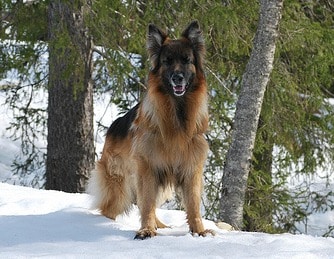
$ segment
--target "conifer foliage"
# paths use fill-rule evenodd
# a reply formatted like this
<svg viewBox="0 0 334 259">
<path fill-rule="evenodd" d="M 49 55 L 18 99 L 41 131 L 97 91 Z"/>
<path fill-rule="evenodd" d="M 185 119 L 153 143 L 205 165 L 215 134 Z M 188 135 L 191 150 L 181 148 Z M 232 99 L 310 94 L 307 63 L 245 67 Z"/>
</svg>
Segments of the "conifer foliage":
<svg viewBox="0 0 334 259">
<path fill-rule="evenodd" d="M 20 180 L 20 184 L 59 189 L 74 192 L 83 191 L 85 181 L 94 161 L 93 126 L 93 96 L 110 96 L 110 101 L 117 104 L 121 112 L 128 110 L 138 101 L 145 90 L 145 81 L 149 66 L 145 46 L 145 40 L 148 23 L 154 23 L 169 31 L 169 35 L 178 37 L 181 29 L 192 20 L 198 19 L 204 34 L 207 51 L 205 70 L 209 86 L 210 106 L 210 130 L 207 134 L 210 150 L 204 178 L 205 183 L 203 201 L 206 217 L 215 220 L 225 219 L 220 208 L 223 186 L 230 185 L 236 189 L 236 184 L 226 182 L 223 178 L 224 164 L 230 157 L 225 155 L 233 144 L 232 128 L 240 122 L 234 114 L 244 90 L 242 83 L 252 51 L 260 46 L 253 39 L 259 26 L 259 1 L 213 1 L 209 0 L 187 1 L 158 1 L 153 4 L 148 1 L 111 1 L 107 0 L 85 1 L 36 0 L 24 1 L 2 0 L 0 4 L 0 76 L 1 80 L 0 91 L 6 94 L 6 108 L 15 116 L 8 129 L 8 135 L 22 143 L 22 152 L 13 162 L 13 170 Z M 259 112 L 259 122 L 256 128 L 253 152 L 247 155 L 247 173 L 241 178 L 243 182 L 241 190 L 245 195 L 242 214 L 239 207 L 238 225 L 246 230 L 273 232 L 287 231 L 298 232 L 297 222 L 307 224 L 309 216 L 315 211 L 324 212 L 333 208 L 333 192 L 327 187 L 333 185 L 333 167 L 334 123 L 333 108 L 334 86 L 334 54 L 333 41 L 334 7 L 331 0 L 308 1 L 298 0 L 284 0 L 272 71 L 263 98 L 262 107 Z M 323 188 L 314 185 L 313 179 L 318 179 L 321 171 Z M 326 235 L 333 236 L 333 226 L 329 226 Z M 98 131 L 104 130 L 109 125 L 99 125 Z M 48 104 L 41 101 L 48 98 Z"/>
</svg>

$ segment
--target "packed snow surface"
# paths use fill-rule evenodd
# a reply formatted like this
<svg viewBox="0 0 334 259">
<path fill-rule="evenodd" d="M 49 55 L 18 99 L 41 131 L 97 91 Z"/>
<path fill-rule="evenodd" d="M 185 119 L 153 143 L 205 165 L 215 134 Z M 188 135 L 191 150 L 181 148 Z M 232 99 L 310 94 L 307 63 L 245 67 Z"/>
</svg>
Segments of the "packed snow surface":
<svg viewBox="0 0 334 259">
<path fill-rule="evenodd" d="M 98 211 L 90 209 L 91 197 L 87 194 L 72 194 L 56 191 L 39 190 L 31 188 L 0 183 L 0 258 L 35 258 L 39 257 L 50 258 L 304 258 L 334 258 L 334 239 L 304 235 L 251 233 L 235 231 L 226 231 L 218 229 L 213 222 L 204 220 L 205 227 L 216 230 L 216 235 L 205 237 L 192 236 L 189 232 L 184 212 L 175 210 L 157 210 L 158 217 L 172 228 L 158 230 L 158 236 L 145 240 L 134 240 L 135 232 L 140 226 L 138 211 L 136 207 L 127 215 L 120 216 L 114 221 L 100 215 Z"/>
</svg>

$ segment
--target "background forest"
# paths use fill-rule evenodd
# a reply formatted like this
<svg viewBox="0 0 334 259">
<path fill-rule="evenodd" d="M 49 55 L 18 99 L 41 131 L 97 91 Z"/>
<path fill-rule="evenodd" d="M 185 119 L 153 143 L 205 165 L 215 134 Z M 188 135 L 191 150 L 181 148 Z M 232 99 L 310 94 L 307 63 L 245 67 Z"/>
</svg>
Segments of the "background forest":
<svg viewBox="0 0 334 259">
<path fill-rule="evenodd" d="M 185 25 L 195 19 L 199 20 L 206 41 L 207 53 L 205 65 L 210 97 L 210 131 L 206 134 L 211 148 L 205 171 L 205 188 L 203 198 L 205 218 L 219 220 L 220 191 L 225 155 L 230 143 L 235 107 L 243 74 L 250 55 L 259 17 L 259 1 L 223 1 L 200 0 L 194 1 L 58 1 L 22 1 L 2 0 L 0 4 L 1 25 L 0 32 L 0 91 L 6 94 L 5 107 L 13 111 L 14 117 L 5 135 L 22 142 L 22 152 L 13 162 L 12 171 L 23 179 L 28 175 L 35 175 L 34 180 L 26 184 L 38 188 L 57 189 L 74 192 L 82 191 L 93 162 L 99 156 L 94 149 L 93 122 L 100 118 L 93 118 L 93 98 L 110 98 L 110 103 L 117 105 L 119 113 L 124 113 L 138 101 L 145 90 L 145 81 L 149 66 L 145 45 L 147 26 L 151 22 L 168 31 L 171 36 L 178 37 Z M 300 222 L 307 228 L 308 217 L 314 213 L 334 210 L 334 178 L 333 174 L 334 120 L 334 5 L 331 0 L 285 0 L 284 4 L 273 69 L 262 107 L 244 205 L 244 229 L 248 231 L 281 232 L 300 232 Z M 64 161 L 76 159 L 72 154 L 88 163 L 74 168 Z M 41 91 L 48 97 L 47 105 L 33 105 L 35 99 L 40 100 Z M 62 139 L 52 139 L 58 132 L 74 132 L 74 136 Z M 333 236 L 334 222 L 322 235 Z M 38 137 L 47 140 L 48 148 L 39 145 Z M 104 132 L 109 125 L 99 124 L 97 131 Z M 73 140 L 80 134 L 86 137 L 82 142 Z M 69 182 L 75 182 L 74 187 L 62 187 Z M 61 157 L 62 164 L 58 165 L 54 157 Z M 62 172 L 72 172 L 72 176 L 63 176 Z M 65 182 L 57 182 L 57 179 L 72 179 Z M 177 200 L 170 206 L 179 206 Z M 60 88 L 55 93 L 55 84 Z"/>
</svg>

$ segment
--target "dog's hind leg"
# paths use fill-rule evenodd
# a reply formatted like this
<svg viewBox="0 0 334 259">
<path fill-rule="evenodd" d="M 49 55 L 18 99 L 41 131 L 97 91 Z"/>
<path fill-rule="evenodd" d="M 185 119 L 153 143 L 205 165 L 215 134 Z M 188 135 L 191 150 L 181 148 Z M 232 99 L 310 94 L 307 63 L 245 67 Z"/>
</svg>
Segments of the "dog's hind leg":
<svg viewBox="0 0 334 259">
<path fill-rule="evenodd" d="M 155 218 L 157 228 L 170 228 L 170 227 L 166 225 L 157 218 L 157 215 Z"/>
<path fill-rule="evenodd" d="M 171 185 L 167 185 L 164 187 L 159 187 L 158 191 L 158 195 L 156 201 L 156 207 L 158 208 L 168 200 L 172 198 L 174 190 Z M 157 228 L 170 228 L 170 226 L 166 225 L 161 221 L 160 221 L 158 217 L 156 215 L 156 220 L 155 218 Z"/>
<path fill-rule="evenodd" d="M 102 159 L 96 163 L 96 167 L 89 181 L 88 192 L 94 196 L 94 204 L 101 212 L 105 216 L 112 219 L 115 219 L 117 215 L 127 212 L 134 200 L 133 190 L 131 189 L 132 185 L 130 172 L 128 172 L 121 157 L 114 156 L 110 156 L 106 159 Z"/>
</svg>

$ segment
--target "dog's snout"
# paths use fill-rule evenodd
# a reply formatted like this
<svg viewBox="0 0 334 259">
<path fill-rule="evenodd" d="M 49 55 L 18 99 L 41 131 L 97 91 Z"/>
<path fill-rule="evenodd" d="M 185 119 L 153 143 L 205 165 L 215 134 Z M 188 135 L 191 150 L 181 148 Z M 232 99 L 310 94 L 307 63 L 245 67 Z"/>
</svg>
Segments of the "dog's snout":
<svg viewBox="0 0 334 259">
<path fill-rule="evenodd" d="M 178 85 L 182 84 L 183 80 L 184 80 L 184 76 L 183 73 L 179 72 L 175 72 L 172 74 L 172 78 L 171 78 L 172 80 L 175 85 Z"/>
</svg>

